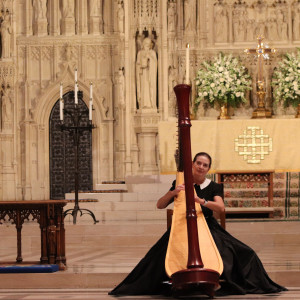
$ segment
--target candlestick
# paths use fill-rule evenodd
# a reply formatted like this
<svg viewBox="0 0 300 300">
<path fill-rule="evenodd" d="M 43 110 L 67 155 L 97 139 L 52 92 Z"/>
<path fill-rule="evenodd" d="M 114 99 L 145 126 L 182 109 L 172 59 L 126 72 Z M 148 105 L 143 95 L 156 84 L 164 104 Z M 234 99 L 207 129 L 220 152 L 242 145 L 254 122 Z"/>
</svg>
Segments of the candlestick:
<svg viewBox="0 0 300 300">
<path fill-rule="evenodd" d="M 187 44 L 186 47 L 186 84 L 189 84 L 189 44 Z"/>
</svg>

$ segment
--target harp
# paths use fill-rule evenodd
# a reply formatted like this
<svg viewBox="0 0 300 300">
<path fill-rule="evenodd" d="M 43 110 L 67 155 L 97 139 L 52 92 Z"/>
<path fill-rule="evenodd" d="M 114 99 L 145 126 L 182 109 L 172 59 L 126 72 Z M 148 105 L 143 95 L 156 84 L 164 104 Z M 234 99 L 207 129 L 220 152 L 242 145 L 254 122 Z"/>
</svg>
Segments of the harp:
<svg viewBox="0 0 300 300">
<path fill-rule="evenodd" d="M 192 169 L 191 144 L 190 133 L 191 122 L 189 116 L 189 98 L 191 86 L 182 84 L 174 87 L 178 105 L 178 115 L 179 157 L 178 168 L 176 178 L 176 186 L 185 182 L 185 191 L 181 191 L 175 199 L 170 236 L 165 262 L 166 273 L 172 278 L 172 291 L 177 295 L 194 293 L 205 294 L 211 297 L 214 297 L 214 291 L 219 283 L 219 277 L 223 270 L 223 263 L 221 257 L 208 227 L 199 203 L 195 203 L 194 198 L 194 193 Z"/>
</svg>

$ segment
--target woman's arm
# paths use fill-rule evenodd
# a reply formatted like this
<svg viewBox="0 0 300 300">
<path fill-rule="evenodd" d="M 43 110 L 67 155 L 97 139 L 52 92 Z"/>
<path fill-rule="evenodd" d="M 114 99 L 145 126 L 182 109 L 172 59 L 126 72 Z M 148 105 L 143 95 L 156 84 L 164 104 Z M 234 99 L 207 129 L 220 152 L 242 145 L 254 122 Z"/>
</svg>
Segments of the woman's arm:
<svg viewBox="0 0 300 300">
<path fill-rule="evenodd" d="M 172 199 L 173 198 L 178 195 L 178 194 L 181 190 L 185 190 L 185 187 L 183 183 L 182 185 L 178 185 L 175 189 L 171 191 L 171 190 L 169 191 L 157 201 L 157 208 L 159 209 L 163 209 L 167 207 Z"/>
<path fill-rule="evenodd" d="M 195 202 L 199 203 L 204 206 L 216 212 L 224 212 L 225 210 L 224 202 L 221 196 L 214 196 L 214 197 L 213 201 L 207 201 L 205 205 L 205 199 L 200 198 L 197 196 L 195 196 Z"/>
</svg>

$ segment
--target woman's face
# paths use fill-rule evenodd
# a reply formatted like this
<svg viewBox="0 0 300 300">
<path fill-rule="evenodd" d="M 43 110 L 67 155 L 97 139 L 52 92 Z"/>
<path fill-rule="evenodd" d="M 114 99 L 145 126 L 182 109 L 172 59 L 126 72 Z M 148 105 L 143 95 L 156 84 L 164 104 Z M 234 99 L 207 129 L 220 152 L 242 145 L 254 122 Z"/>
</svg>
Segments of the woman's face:
<svg viewBox="0 0 300 300">
<path fill-rule="evenodd" d="M 197 176 L 205 176 L 209 170 L 210 168 L 210 161 L 208 157 L 200 155 L 200 157 L 199 155 L 194 163 L 193 161 L 193 174 Z"/>
</svg>

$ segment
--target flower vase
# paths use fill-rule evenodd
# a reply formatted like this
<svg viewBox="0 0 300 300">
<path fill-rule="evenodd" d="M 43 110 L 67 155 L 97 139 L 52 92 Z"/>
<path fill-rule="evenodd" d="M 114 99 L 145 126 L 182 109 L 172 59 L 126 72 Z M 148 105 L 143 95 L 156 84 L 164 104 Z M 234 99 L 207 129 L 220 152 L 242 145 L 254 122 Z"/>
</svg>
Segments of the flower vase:
<svg viewBox="0 0 300 300">
<path fill-rule="evenodd" d="M 230 119 L 230 116 L 228 114 L 228 108 L 227 103 L 224 103 L 221 107 L 220 114 L 218 118 L 219 119 Z"/>
<path fill-rule="evenodd" d="M 297 107 L 297 112 L 295 116 L 295 118 L 300 118 L 300 102 Z"/>
</svg>

